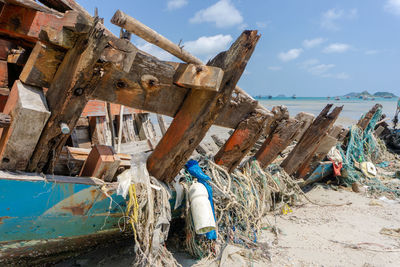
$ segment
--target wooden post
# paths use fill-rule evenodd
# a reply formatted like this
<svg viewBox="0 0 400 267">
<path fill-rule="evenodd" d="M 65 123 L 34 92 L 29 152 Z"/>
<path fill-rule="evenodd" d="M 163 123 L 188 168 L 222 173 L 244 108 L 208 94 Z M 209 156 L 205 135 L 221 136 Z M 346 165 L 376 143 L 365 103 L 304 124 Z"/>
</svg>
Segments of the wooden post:
<svg viewBox="0 0 400 267">
<path fill-rule="evenodd" d="M 50 172 L 53 168 L 59 154 L 69 135 L 61 133 L 60 124 L 64 123 L 68 125 L 69 129 L 73 130 L 87 102 L 95 89 L 93 85 L 97 79 L 101 77 L 101 70 L 94 67 L 107 43 L 110 37 L 104 33 L 104 26 L 96 23 L 88 34 L 81 35 L 74 47 L 68 51 L 63 61 L 58 69 L 46 95 L 48 104 L 52 113 L 50 118 L 43 131 L 27 170 L 40 172 L 44 169 Z"/>
<path fill-rule="evenodd" d="M 252 53 L 259 38 L 256 31 L 244 31 L 228 51 L 221 53 L 208 63 L 208 65 L 219 67 L 225 72 L 219 92 L 200 90 L 191 90 L 171 124 L 166 133 L 160 141 L 154 151 L 148 159 L 147 163 L 147 167 L 151 175 L 161 180 L 168 182 L 174 178 L 187 161 L 194 150 L 199 144 L 215 120 L 218 114 L 229 101 L 232 93 Z"/>
<path fill-rule="evenodd" d="M 357 125 L 362 129 L 363 132 L 366 129 L 369 123 L 374 115 L 378 110 L 378 109 L 383 107 L 382 106 L 381 104 L 376 104 L 358 121 Z"/>
<path fill-rule="evenodd" d="M 241 161 L 251 149 L 262 133 L 267 120 L 272 124 L 273 117 L 272 113 L 265 114 L 264 112 L 254 112 L 241 122 L 232 134 L 214 157 L 214 161 L 219 165 L 221 165 L 227 168 L 228 172 L 232 172 L 240 163 Z"/>
<path fill-rule="evenodd" d="M 273 133 L 269 134 L 269 135 L 261 147 L 257 152 L 255 156 L 261 167 L 264 168 L 271 164 L 287 146 L 291 144 L 303 122 L 295 119 L 289 118 L 291 119 L 281 121 Z"/>
<path fill-rule="evenodd" d="M 162 115 L 158 114 L 157 115 L 157 119 L 160 130 L 162 135 L 164 135 L 166 133 L 167 129 L 167 128 L 166 124 Z"/>
<path fill-rule="evenodd" d="M 15 170 L 25 170 L 38 141 L 43 128 L 50 115 L 44 95 L 40 88 L 37 88 L 26 85 L 17 80 L 14 84 L 4 109 L 4 113 L 8 114 L 13 118 L 11 125 L 7 128 L 1 129 L 0 150 L 0 158 L 2 159 L 0 166 L 2 169 Z"/>
<path fill-rule="evenodd" d="M 313 156 L 323 138 L 325 137 L 328 131 L 335 122 L 343 107 L 335 107 L 332 112 L 328 114 L 329 111 L 334 104 L 328 104 L 321 112 L 318 116 L 313 122 L 304 134 L 290 154 L 286 158 L 281 165 L 284 169 L 289 175 L 295 174 L 303 162 L 305 162 L 308 158 Z"/>
</svg>

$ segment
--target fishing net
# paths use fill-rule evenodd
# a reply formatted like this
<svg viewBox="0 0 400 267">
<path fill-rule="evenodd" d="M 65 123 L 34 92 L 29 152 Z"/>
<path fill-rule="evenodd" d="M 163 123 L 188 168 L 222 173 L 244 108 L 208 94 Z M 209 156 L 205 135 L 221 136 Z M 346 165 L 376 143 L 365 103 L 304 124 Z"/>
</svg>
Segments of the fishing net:
<svg viewBox="0 0 400 267">
<path fill-rule="evenodd" d="M 227 244 L 232 244 L 252 250 L 251 254 L 253 258 L 268 258 L 268 245 L 258 242 L 258 237 L 260 230 L 264 227 L 268 228 L 273 226 L 269 222 L 265 223 L 265 215 L 273 209 L 286 209 L 287 205 L 293 205 L 299 202 L 300 197 L 298 185 L 279 167 L 273 164 L 266 172 L 261 168 L 256 160 L 250 159 L 241 170 L 236 169 L 233 173 L 228 173 L 224 168 L 205 158 L 202 158 L 199 163 L 203 170 L 211 179 L 210 184 L 213 191 L 213 197 L 216 221 L 218 231 L 216 240 L 209 240 L 203 235 L 198 235 L 195 233 L 190 210 L 190 205 L 187 195 L 186 199 L 186 237 L 185 244 L 188 252 L 197 258 L 207 260 L 218 257 Z M 189 186 L 195 178 L 187 173 L 185 186 L 187 194 Z"/>
<path fill-rule="evenodd" d="M 379 108 L 364 131 L 357 125 L 354 125 L 350 128 L 346 151 L 344 151 L 339 143 L 337 147 L 341 154 L 343 159 L 343 164 L 342 175 L 340 179 L 345 185 L 350 186 L 354 183 L 357 182 L 367 185 L 370 192 L 385 192 L 391 194 L 396 197 L 400 197 L 400 190 L 395 187 L 390 187 L 384 184 L 381 179 L 375 178 L 369 178 L 356 168 L 355 164 L 367 161 L 377 164 L 388 158 L 387 152 L 388 153 L 386 146 L 381 140 L 377 139 L 373 133 L 376 125 L 382 114 L 382 109 Z"/>
</svg>

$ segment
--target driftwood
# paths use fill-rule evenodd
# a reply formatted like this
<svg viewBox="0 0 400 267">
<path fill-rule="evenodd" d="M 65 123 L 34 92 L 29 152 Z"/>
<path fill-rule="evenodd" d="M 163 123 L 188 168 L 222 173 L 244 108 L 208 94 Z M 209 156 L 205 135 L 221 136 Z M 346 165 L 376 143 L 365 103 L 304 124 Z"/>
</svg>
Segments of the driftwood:
<svg viewBox="0 0 400 267">
<path fill-rule="evenodd" d="M 229 101 L 232 93 L 252 53 L 259 38 L 256 31 L 244 31 L 228 51 L 221 53 L 208 63 L 208 65 L 219 67 L 224 70 L 224 75 L 221 88 L 218 93 L 212 91 L 198 90 L 191 90 L 171 124 L 152 154 L 148 159 L 147 166 L 150 174 L 159 179 L 168 182 L 174 178 L 189 158 L 192 153 L 199 144 L 215 120 L 218 114 Z"/>
<path fill-rule="evenodd" d="M 242 121 L 238 126 L 233 133 L 225 143 L 214 157 L 214 161 L 218 164 L 223 166 L 227 168 L 230 173 L 239 165 L 241 161 L 251 149 L 262 133 L 266 124 L 271 124 L 273 120 L 273 113 L 255 112 L 249 115 L 249 117 Z"/>
<path fill-rule="evenodd" d="M 372 118 L 379 108 L 382 108 L 382 105 L 380 104 L 375 104 L 365 115 L 365 116 L 360 119 L 357 124 L 362 130 L 365 130 Z"/>
<path fill-rule="evenodd" d="M 343 107 L 335 107 L 332 112 L 328 114 L 329 111 L 333 105 L 329 103 L 321 112 L 304 134 L 299 141 L 295 147 L 292 151 L 282 163 L 281 165 L 289 175 L 295 175 L 295 174 L 303 163 L 310 161 L 310 158 L 312 158 L 316 151 L 322 139 L 326 136 L 328 131 L 335 122 Z"/>
</svg>

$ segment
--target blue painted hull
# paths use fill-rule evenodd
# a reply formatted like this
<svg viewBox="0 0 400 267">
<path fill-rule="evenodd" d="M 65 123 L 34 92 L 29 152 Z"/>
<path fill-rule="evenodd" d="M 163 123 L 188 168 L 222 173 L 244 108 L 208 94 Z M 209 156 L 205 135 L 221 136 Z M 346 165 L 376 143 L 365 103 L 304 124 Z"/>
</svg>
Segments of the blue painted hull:
<svg viewBox="0 0 400 267">
<path fill-rule="evenodd" d="M 110 231 L 119 232 L 118 223 L 123 215 L 125 207 L 125 201 L 122 197 L 115 194 L 113 189 L 104 189 L 106 186 L 71 183 L 63 183 L 40 181 L 33 181 L 0 179 L 0 260 L 13 253 L 13 249 L 21 248 L 32 245 L 32 241 L 55 240 L 67 240 L 79 238 L 90 239 L 91 236 L 96 236 L 100 233 Z"/>
</svg>

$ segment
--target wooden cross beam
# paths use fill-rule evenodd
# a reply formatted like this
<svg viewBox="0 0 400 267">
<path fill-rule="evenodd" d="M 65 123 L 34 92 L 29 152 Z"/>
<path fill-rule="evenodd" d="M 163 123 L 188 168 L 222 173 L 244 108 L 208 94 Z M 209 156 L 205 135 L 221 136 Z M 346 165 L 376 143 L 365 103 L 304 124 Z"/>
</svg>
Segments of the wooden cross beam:
<svg viewBox="0 0 400 267">
<path fill-rule="evenodd" d="M 232 93 L 251 55 L 260 36 L 257 35 L 257 31 L 245 31 L 233 44 L 229 50 L 218 55 L 207 64 L 224 69 L 224 76 L 222 80 L 222 86 L 218 92 L 203 90 L 191 90 L 186 98 L 167 131 L 147 161 L 147 168 L 150 174 L 159 179 L 164 181 L 169 182 L 176 176 L 204 137 L 208 130 L 214 122 L 218 114 L 229 101 Z"/>
</svg>

